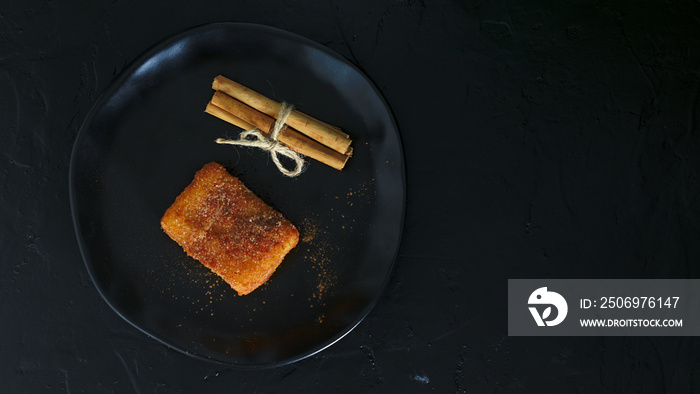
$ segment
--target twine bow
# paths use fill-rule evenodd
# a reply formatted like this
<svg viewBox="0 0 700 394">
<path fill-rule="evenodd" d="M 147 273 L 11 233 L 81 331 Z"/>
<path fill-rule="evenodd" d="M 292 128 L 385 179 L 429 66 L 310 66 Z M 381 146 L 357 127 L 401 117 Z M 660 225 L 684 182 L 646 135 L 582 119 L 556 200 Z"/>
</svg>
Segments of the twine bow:
<svg viewBox="0 0 700 394">
<path fill-rule="evenodd" d="M 217 139 L 215 143 L 252 147 L 256 147 L 269 152 L 273 161 L 277 167 L 285 176 L 294 177 L 300 174 L 303 170 L 305 162 L 302 156 L 285 145 L 278 140 L 279 133 L 286 128 L 285 122 L 287 118 L 293 110 L 293 105 L 283 102 L 269 137 L 264 134 L 257 128 L 241 132 L 238 139 L 233 140 L 221 138 Z M 295 167 L 291 170 L 287 169 L 281 162 L 279 156 L 282 155 L 294 161 Z"/>
</svg>

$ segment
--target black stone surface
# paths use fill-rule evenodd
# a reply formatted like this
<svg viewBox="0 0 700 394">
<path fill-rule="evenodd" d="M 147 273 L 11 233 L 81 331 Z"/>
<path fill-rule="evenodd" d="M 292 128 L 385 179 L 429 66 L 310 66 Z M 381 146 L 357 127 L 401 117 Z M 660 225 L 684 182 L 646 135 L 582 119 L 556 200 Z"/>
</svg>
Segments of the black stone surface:
<svg viewBox="0 0 700 394">
<path fill-rule="evenodd" d="M 700 274 L 700 126 L 700 4 L 696 1 L 440 1 L 272 2 L 97 1 L 27 1 L 0 4 L 0 377 L 3 392 L 109 393 L 310 392 L 698 392 L 700 376 L 700 344 L 696 338 L 649 337 L 521 338 L 507 337 L 506 302 L 507 278 L 697 278 Z M 68 164 L 73 141 L 89 108 L 113 78 L 144 50 L 166 37 L 187 28 L 214 21 L 244 21 L 279 27 L 328 46 L 354 63 L 375 82 L 393 109 L 404 143 L 408 192 L 403 241 L 392 278 L 379 304 L 354 331 L 326 351 L 290 366 L 260 371 L 241 371 L 183 356 L 144 335 L 117 316 L 99 296 L 87 274 L 75 241 L 68 200 Z"/>
</svg>

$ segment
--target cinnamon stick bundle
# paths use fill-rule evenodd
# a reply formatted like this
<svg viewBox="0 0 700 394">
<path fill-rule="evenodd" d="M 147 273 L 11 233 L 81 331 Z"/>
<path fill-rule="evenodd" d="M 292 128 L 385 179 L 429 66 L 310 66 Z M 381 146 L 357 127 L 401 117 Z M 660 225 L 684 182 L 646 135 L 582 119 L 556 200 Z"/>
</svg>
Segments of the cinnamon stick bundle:
<svg viewBox="0 0 700 394">
<path fill-rule="evenodd" d="M 270 135 L 281 107 L 280 104 L 229 79 L 218 75 L 214 80 L 212 86 L 216 91 L 207 106 L 205 112 L 245 130 L 256 128 L 268 136 Z M 295 110 L 287 117 L 286 122 L 287 127 L 278 134 L 278 140 L 298 153 L 312 158 L 339 170 L 343 169 L 353 151 L 350 138 L 337 127 L 328 124 Z"/>
<path fill-rule="evenodd" d="M 275 123 L 274 119 L 248 106 L 235 99 L 217 91 L 204 111 L 210 114 L 246 130 L 257 128 L 262 131 L 265 135 L 269 136 Z M 312 158 L 339 170 L 342 170 L 350 156 L 339 153 L 300 133 L 289 126 L 280 132 L 278 139 L 291 149 L 301 154 Z"/>
<path fill-rule="evenodd" d="M 342 154 L 348 154 L 350 149 L 351 139 L 337 127 L 329 125 L 301 112 L 294 110 L 287 119 L 286 124 L 294 128 L 303 134 L 336 151 Z M 215 91 L 220 91 L 261 112 L 275 119 L 282 105 L 246 87 L 223 76 L 219 75 L 213 80 L 212 87 Z"/>
</svg>

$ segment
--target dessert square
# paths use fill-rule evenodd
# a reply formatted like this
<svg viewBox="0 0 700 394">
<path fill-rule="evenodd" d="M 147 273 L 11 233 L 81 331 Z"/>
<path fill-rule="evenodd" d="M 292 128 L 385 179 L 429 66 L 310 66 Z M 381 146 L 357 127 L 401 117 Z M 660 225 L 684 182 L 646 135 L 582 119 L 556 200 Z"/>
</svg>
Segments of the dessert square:
<svg viewBox="0 0 700 394">
<path fill-rule="evenodd" d="M 299 233 L 292 223 L 250 191 L 239 179 L 229 174 L 225 167 L 213 162 L 207 164 L 195 174 L 194 179 L 167 210 L 161 220 L 161 226 L 166 233 L 183 248 L 186 253 L 203 264 L 221 277 L 240 295 L 247 295 L 267 281 L 280 264 L 286 255 L 298 243 Z"/>
</svg>

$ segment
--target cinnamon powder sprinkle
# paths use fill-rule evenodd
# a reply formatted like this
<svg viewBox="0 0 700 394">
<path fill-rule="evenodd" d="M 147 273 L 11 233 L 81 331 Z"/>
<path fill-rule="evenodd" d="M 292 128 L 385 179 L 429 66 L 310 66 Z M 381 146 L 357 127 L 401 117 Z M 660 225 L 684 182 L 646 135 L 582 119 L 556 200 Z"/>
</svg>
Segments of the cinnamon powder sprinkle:
<svg viewBox="0 0 700 394">
<path fill-rule="evenodd" d="M 338 279 L 333 268 L 333 258 L 339 254 L 339 247 L 330 243 L 328 240 L 327 228 L 322 228 L 315 219 L 306 217 L 302 222 L 300 226 L 302 235 L 301 240 L 301 246 L 305 248 L 304 259 L 310 264 L 314 278 L 314 289 L 309 299 L 311 309 L 316 305 L 323 305 L 325 298 L 332 290 L 336 284 Z"/>
</svg>

